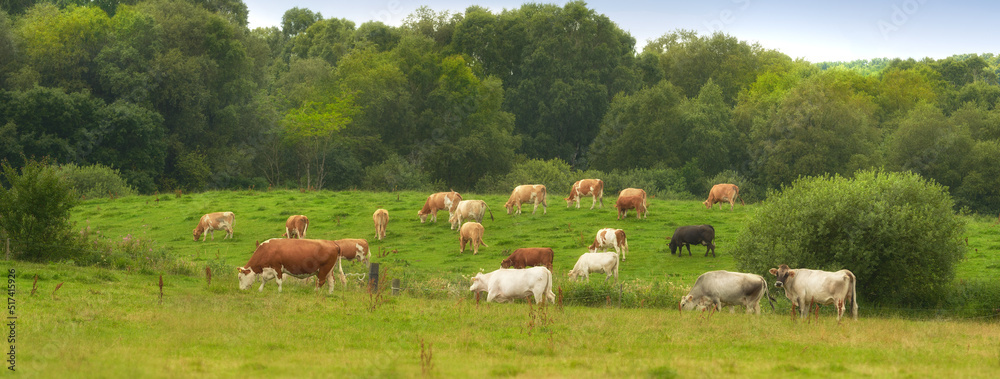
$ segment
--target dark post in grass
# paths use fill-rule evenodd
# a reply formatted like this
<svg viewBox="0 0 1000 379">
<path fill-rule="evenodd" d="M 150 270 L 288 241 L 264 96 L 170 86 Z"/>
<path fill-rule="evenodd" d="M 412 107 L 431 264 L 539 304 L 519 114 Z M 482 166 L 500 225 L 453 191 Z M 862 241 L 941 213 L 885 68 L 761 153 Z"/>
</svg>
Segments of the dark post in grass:
<svg viewBox="0 0 1000 379">
<path fill-rule="evenodd" d="M 376 293 L 378 289 L 379 273 L 379 263 L 371 263 L 370 265 L 368 277 L 369 277 L 369 283 L 368 290 L 370 294 Z"/>
</svg>

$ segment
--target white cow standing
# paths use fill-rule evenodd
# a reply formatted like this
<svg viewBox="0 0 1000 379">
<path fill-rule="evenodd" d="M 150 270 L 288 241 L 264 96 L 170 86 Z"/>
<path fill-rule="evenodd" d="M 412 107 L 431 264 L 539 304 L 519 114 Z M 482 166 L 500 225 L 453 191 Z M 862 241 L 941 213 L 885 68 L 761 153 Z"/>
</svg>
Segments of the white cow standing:
<svg viewBox="0 0 1000 379">
<path fill-rule="evenodd" d="M 573 280 L 579 277 L 586 278 L 589 282 L 589 273 L 602 273 L 606 274 L 605 282 L 612 276 L 617 280 L 618 278 L 618 272 L 619 258 L 618 254 L 610 252 L 597 253 L 595 252 L 583 253 L 574 266 L 574 268 L 568 273 L 569 279 Z"/>
<path fill-rule="evenodd" d="M 455 212 L 451 213 L 449 217 L 449 221 L 451 224 L 451 229 L 454 230 L 464 223 L 462 222 L 464 221 L 472 220 L 481 224 L 484 217 L 488 210 L 492 220 L 494 220 L 492 213 L 488 206 L 484 200 L 462 200 L 457 204 Z"/>
<path fill-rule="evenodd" d="M 478 273 L 472 280 L 470 291 L 477 292 L 487 292 L 487 302 L 493 301 L 500 302 L 533 296 L 537 304 L 547 301 L 555 303 L 555 295 L 552 291 L 552 274 L 546 267 L 536 266 L 531 268 L 519 269 L 500 269 L 487 273 Z"/>
<path fill-rule="evenodd" d="M 783 288 L 786 296 L 792 303 L 793 307 L 798 306 L 800 310 L 800 317 L 807 317 L 812 304 L 823 305 L 834 305 L 837 309 L 837 317 L 838 323 L 846 310 L 846 302 L 850 300 L 853 304 L 852 313 L 853 319 L 857 319 L 858 305 L 856 299 L 856 278 L 852 272 L 846 269 L 834 272 L 806 269 L 789 269 L 788 265 L 781 264 L 778 269 L 772 268 L 768 271 L 777 278 L 774 286 Z"/>
</svg>

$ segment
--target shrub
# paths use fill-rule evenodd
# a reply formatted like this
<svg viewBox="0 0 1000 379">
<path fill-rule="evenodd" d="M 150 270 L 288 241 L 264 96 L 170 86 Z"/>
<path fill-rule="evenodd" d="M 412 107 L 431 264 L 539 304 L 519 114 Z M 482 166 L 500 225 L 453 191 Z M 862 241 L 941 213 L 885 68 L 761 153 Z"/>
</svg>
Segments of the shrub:
<svg viewBox="0 0 1000 379">
<path fill-rule="evenodd" d="M 43 162 L 29 161 L 19 172 L 4 161 L 0 167 L 3 176 L 0 188 L 0 233 L 10 238 L 10 244 L 14 259 L 21 259 L 33 261 L 48 261 L 70 259 L 80 253 L 78 241 L 70 230 L 70 211 L 78 202 L 68 184 L 60 178 L 52 168 L 46 166 Z"/>
<path fill-rule="evenodd" d="M 646 191 L 647 195 L 666 199 L 689 200 L 696 198 L 686 189 L 688 181 L 680 170 L 665 168 L 655 169 L 636 169 L 625 171 L 615 170 L 605 175 L 605 195 L 610 196 L 616 196 L 623 188 L 640 188 Z"/>
<path fill-rule="evenodd" d="M 725 183 L 736 184 L 739 188 L 739 197 L 743 199 L 747 203 L 759 201 L 763 200 L 764 194 L 753 182 L 732 170 L 726 170 L 718 174 L 711 178 L 705 180 L 706 190 L 703 198 L 707 198 L 709 189 L 716 184 Z"/>
<path fill-rule="evenodd" d="M 575 182 L 576 175 L 572 171 L 570 166 L 563 160 L 557 158 L 549 160 L 532 159 L 514 166 L 509 173 L 501 175 L 486 175 L 476 183 L 475 192 L 480 193 L 509 194 L 516 186 L 526 184 L 542 184 L 546 186 L 550 202 L 554 199 L 553 194 L 568 194 L 570 186 Z"/>
<path fill-rule="evenodd" d="M 82 234 L 84 241 L 97 236 L 88 243 L 85 253 L 80 255 L 74 262 L 80 266 L 93 266 L 151 275 L 163 273 L 192 276 L 196 271 L 192 263 L 180 261 L 163 246 L 157 246 L 153 240 L 129 234 L 118 238 L 100 238 L 100 232 L 91 233 L 88 227 Z M 222 272 L 219 267 L 215 267 L 216 272 Z"/>
<path fill-rule="evenodd" d="M 793 268 L 805 268 L 835 271 L 846 268 L 857 276 L 857 291 L 860 302 L 920 306 L 937 306 L 952 282 L 954 265 L 963 257 L 965 247 L 959 239 L 964 230 L 964 222 L 953 210 L 953 201 L 944 187 L 911 173 L 889 173 L 882 171 L 860 171 L 853 179 L 825 176 L 799 179 L 779 193 L 770 194 L 737 237 L 733 253 L 739 270 L 769 276 L 767 269 L 783 264 Z"/>
<path fill-rule="evenodd" d="M 119 170 L 99 164 L 87 166 L 78 166 L 74 164 L 67 164 L 55 168 L 60 177 L 68 183 L 70 187 L 76 191 L 76 195 L 85 198 L 99 198 L 112 196 L 117 197 L 136 195 L 136 190 L 128 184 L 121 176 Z"/>
</svg>

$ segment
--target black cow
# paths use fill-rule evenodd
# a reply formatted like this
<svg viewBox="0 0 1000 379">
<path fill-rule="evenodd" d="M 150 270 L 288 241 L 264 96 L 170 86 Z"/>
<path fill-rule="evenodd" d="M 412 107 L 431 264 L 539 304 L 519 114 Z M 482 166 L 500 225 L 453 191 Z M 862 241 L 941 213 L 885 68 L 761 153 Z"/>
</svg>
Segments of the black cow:
<svg viewBox="0 0 1000 379">
<path fill-rule="evenodd" d="M 715 229 L 710 225 L 693 225 L 691 226 L 682 226 L 677 228 L 670 240 L 669 246 L 671 250 L 671 255 L 676 254 L 679 258 L 682 253 L 677 252 L 678 248 L 686 246 L 690 257 L 691 255 L 690 244 L 697 244 L 706 245 L 707 249 L 705 255 L 707 257 L 710 250 L 714 258 L 715 256 L 715 244 L 712 242 L 715 236 Z"/>
</svg>

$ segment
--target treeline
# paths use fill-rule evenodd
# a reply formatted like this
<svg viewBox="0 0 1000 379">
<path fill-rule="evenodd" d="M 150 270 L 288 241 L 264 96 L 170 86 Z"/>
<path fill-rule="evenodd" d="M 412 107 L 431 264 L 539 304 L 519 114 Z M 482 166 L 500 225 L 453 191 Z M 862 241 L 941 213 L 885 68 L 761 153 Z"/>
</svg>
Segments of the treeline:
<svg viewBox="0 0 1000 379">
<path fill-rule="evenodd" d="M 60 1 L 3 1 L 0 16 L 0 156 L 16 167 L 45 156 L 61 164 L 101 164 L 114 168 L 140 192 L 258 187 L 497 190 L 505 178 L 520 178 L 526 169 L 539 166 L 561 172 L 561 177 L 607 174 L 626 182 L 635 177 L 655 178 L 653 192 L 702 194 L 713 181 L 723 177 L 755 188 L 758 197 L 801 176 L 833 173 L 849 176 L 859 169 L 880 167 L 893 171 L 912 171 L 947 186 L 959 205 L 993 213 L 1000 207 L 1000 124 L 998 72 L 1000 61 L 994 54 L 953 56 L 946 59 L 898 59 L 812 64 L 724 34 L 705 36 L 682 30 L 670 32 L 636 50 L 634 37 L 582 2 L 531 4 L 498 12 L 474 5 L 455 15 L 421 7 L 398 28 L 374 21 L 360 24 L 294 7 L 284 13 L 281 27 L 247 29 L 247 7 L 240 0 Z"/>
</svg>

